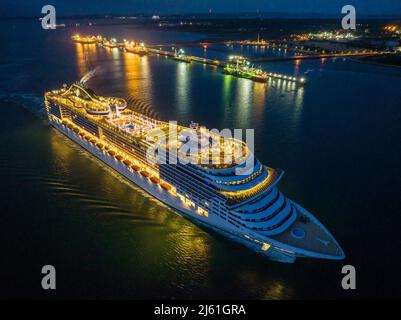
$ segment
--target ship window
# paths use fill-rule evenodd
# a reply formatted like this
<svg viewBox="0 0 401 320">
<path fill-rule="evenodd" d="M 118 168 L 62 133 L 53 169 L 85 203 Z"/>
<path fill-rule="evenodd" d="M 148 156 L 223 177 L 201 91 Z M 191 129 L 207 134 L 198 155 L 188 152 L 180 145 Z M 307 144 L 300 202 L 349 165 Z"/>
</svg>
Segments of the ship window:
<svg viewBox="0 0 401 320">
<path fill-rule="evenodd" d="M 193 208 L 195 207 L 195 203 L 192 201 L 188 199 L 185 199 L 185 203 L 190 207 L 194 207 Z"/>
<path fill-rule="evenodd" d="M 208 211 L 207 211 L 201 207 L 198 207 L 198 211 L 197 209 L 198 214 L 202 215 L 206 217 L 208 217 Z"/>
</svg>

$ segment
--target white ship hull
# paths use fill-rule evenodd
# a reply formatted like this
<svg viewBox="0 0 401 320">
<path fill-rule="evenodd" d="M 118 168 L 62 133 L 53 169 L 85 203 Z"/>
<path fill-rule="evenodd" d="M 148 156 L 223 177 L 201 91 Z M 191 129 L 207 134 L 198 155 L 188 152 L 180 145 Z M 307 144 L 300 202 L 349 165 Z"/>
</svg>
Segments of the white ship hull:
<svg viewBox="0 0 401 320">
<path fill-rule="evenodd" d="M 192 209 L 183 203 L 180 199 L 147 178 L 125 165 L 103 150 L 98 148 L 92 143 L 83 138 L 63 124 L 55 121 L 49 117 L 50 124 L 72 140 L 88 151 L 93 155 L 142 189 L 156 198 L 163 203 L 190 219 L 195 223 L 213 230 L 223 235 L 231 240 L 238 242 L 267 257 L 272 260 L 289 263 L 294 262 L 297 256 L 305 256 L 312 257 L 308 254 L 302 254 L 302 252 L 295 252 L 293 247 L 282 246 L 274 240 L 263 237 L 247 229 L 239 230 L 232 228 L 230 224 L 213 214 L 206 217 L 197 214 L 196 210 Z M 266 242 L 269 246 L 269 250 L 263 250 L 262 247 Z M 325 258 L 320 256 L 316 256 L 316 258 Z"/>
</svg>

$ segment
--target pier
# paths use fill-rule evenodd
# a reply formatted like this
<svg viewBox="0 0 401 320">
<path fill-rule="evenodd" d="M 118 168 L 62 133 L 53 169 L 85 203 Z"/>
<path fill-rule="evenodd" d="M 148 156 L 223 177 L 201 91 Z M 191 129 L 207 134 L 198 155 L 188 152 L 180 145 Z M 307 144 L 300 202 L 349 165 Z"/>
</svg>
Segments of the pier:
<svg viewBox="0 0 401 320">
<path fill-rule="evenodd" d="M 165 56 L 176 60 L 190 63 L 194 62 L 215 67 L 224 69 L 231 64 L 227 61 L 205 58 L 189 55 L 184 55 L 182 50 L 179 56 L 177 52 L 164 50 L 161 48 L 168 46 L 176 47 L 176 45 L 154 45 L 146 46 L 142 43 L 130 42 L 124 40 L 124 42 L 119 42 L 114 38 L 109 40 L 101 36 L 83 36 L 76 35 L 72 38 L 75 43 L 87 44 L 90 43 L 96 43 L 107 48 L 114 48 L 140 55 L 149 54 Z M 265 74 L 274 79 L 281 79 L 302 84 L 306 83 L 306 79 L 302 77 L 298 78 L 293 76 L 264 71 Z M 264 62 L 264 60 L 252 59 L 248 59 L 250 63 Z M 201 43 L 203 47 L 207 46 L 209 44 Z M 261 81 L 250 78 L 250 80 L 257 81 Z M 273 60 L 265 60 L 266 61 L 275 61 Z M 232 74 L 233 76 L 237 76 L 236 74 Z"/>
</svg>

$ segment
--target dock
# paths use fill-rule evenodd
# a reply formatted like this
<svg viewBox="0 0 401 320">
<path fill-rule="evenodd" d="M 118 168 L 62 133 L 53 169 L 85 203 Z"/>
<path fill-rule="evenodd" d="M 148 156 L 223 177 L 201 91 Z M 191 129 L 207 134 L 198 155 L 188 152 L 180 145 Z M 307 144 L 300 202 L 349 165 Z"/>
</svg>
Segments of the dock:
<svg viewBox="0 0 401 320">
<path fill-rule="evenodd" d="M 178 57 L 177 52 L 164 50 L 162 48 L 167 46 L 171 46 L 175 47 L 175 45 L 156 45 L 144 46 L 144 44 L 140 44 L 141 48 L 146 49 L 146 53 L 161 56 L 165 56 L 174 59 L 178 61 L 183 61 L 185 57 L 186 62 L 193 62 L 211 66 L 223 69 L 229 65 L 229 62 L 221 60 L 204 58 L 196 56 L 189 55 Z M 144 55 L 137 52 L 133 46 L 131 45 L 135 42 L 119 42 L 114 38 L 108 40 L 101 36 L 95 36 L 80 37 L 76 35 L 73 38 L 74 42 L 79 43 L 85 44 L 84 39 L 91 39 L 92 43 L 96 43 L 104 47 L 114 49 L 118 49 L 135 54 Z M 270 78 L 277 79 L 281 79 L 302 84 L 306 83 L 305 82 L 305 78 L 298 78 L 293 76 L 281 74 L 265 71 L 269 76 Z M 254 59 L 249 59 L 249 61 L 253 63 L 262 62 L 262 60 Z M 206 45 L 203 42 L 202 46 Z M 76 41 L 77 38 L 80 41 Z"/>
</svg>

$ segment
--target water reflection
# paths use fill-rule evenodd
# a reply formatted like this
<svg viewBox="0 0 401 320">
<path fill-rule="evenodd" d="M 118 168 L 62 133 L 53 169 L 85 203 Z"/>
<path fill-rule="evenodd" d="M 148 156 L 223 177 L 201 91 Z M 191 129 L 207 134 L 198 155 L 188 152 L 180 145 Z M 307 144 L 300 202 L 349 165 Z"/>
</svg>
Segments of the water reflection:
<svg viewBox="0 0 401 320">
<path fill-rule="evenodd" d="M 223 114 L 224 122 L 227 123 L 232 110 L 231 109 L 231 93 L 233 89 L 233 77 L 229 76 L 223 76 L 223 82 L 222 89 L 223 91 L 221 96 L 222 100 L 221 106 L 223 107 Z"/>
<path fill-rule="evenodd" d="M 294 73 L 295 77 L 298 77 L 299 73 L 300 63 L 301 65 L 301 59 L 296 59 L 294 63 L 295 64 L 294 67 Z"/>
<path fill-rule="evenodd" d="M 190 286 L 203 287 L 209 286 L 208 275 L 211 271 L 212 243 L 210 235 L 203 231 L 189 221 L 175 213 L 126 180 L 102 163 L 59 134 L 55 132 L 49 136 L 52 155 L 54 164 L 61 166 L 61 170 L 54 170 L 57 176 L 63 177 L 63 181 L 55 177 L 48 184 L 51 189 L 52 194 L 60 195 L 67 200 L 65 205 L 72 203 L 79 203 L 80 209 L 76 213 L 88 213 L 95 218 L 90 225 L 95 225 L 99 228 L 106 224 L 111 228 L 115 228 L 114 235 L 116 239 L 106 241 L 119 241 L 119 250 L 125 250 L 124 257 L 130 259 L 135 266 L 135 273 L 139 279 L 149 276 L 149 271 L 153 278 L 159 275 L 167 278 L 169 285 L 187 290 Z M 100 241 L 105 241 L 104 237 L 99 233 Z M 117 253 L 114 259 L 119 259 Z"/>
<path fill-rule="evenodd" d="M 120 49 L 116 48 L 103 48 L 103 49 L 109 57 L 110 55 L 111 57 L 111 64 L 110 71 L 107 76 L 108 76 L 110 80 L 111 77 L 111 81 L 116 82 L 120 80 L 122 78 L 123 74 L 123 67 L 121 59 L 121 53 Z"/>
<path fill-rule="evenodd" d="M 279 102 L 283 107 L 287 109 L 289 115 L 294 118 L 295 124 L 297 123 L 302 110 L 304 93 L 304 87 L 299 85 L 295 82 L 282 79 L 276 79 L 270 78 L 266 84 L 251 81 L 247 79 L 237 78 L 227 75 L 223 76 L 222 95 L 222 106 L 224 109 L 224 122 L 228 122 L 230 114 L 234 115 L 232 118 L 236 127 L 241 128 L 251 128 L 255 127 L 256 123 L 263 119 L 267 104 L 269 100 L 274 100 L 273 103 Z"/>
<path fill-rule="evenodd" d="M 301 112 L 299 111 L 301 110 L 303 105 L 304 91 L 304 87 L 302 86 L 298 88 L 297 88 L 295 96 L 295 108 L 297 112 Z"/>
<path fill-rule="evenodd" d="M 176 85 L 176 101 L 177 109 L 178 113 L 182 114 L 186 114 L 189 109 L 189 100 L 190 102 L 189 96 L 190 92 L 189 91 L 189 64 L 182 62 L 177 62 Z"/>
<path fill-rule="evenodd" d="M 250 115 L 252 111 L 252 88 L 254 83 L 252 81 L 245 79 L 238 79 L 237 86 L 238 84 L 238 88 L 236 91 L 235 102 L 235 121 L 239 128 L 250 128 Z"/>
<path fill-rule="evenodd" d="M 169 239 L 174 247 L 175 254 L 174 256 L 176 260 L 179 264 L 197 264 L 201 263 L 207 265 L 209 260 L 210 254 L 210 245 L 207 241 L 207 234 L 203 234 L 203 232 L 199 230 L 193 225 L 188 223 L 182 224 L 181 221 L 176 221 L 177 226 L 175 232 L 170 234 Z M 207 272 L 207 268 L 203 271 Z"/>
<path fill-rule="evenodd" d="M 91 63 L 94 63 L 97 59 L 97 45 L 95 44 L 86 44 L 76 43 L 75 45 L 77 58 L 76 60 L 78 71 L 79 76 L 81 77 L 91 70 L 91 66 L 90 68 Z"/>
<path fill-rule="evenodd" d="M 153 96 L 153 81 L 148 56 L 140 56 L 130 53 L 124 53 L 123 55 L 125 70 L 125 82 L 128 97 L 136 96 L 142 100 L 151 101 Z"/>
<path fill-rule="evenodd" d="M 262 117 L 265 109 L 265 102 L 268 88 L 265 84 L 259 83 L 254 83 L 253 97 L 254 107 L 254 118 L 258 118 L 257 119 Z"/>
<path fill-rule="evenodd" d="M 264 297 L 264 299 L 273 300 L 281 300 L 288 299 L 292 297 L 291 291 L 286 285 L 279 281 L 274 281 L 273 283 L 269 285 L 266 293 Z"/>
<path fill-rule="evenodd" d="M 304 93 L 305 89 L 304 86 L 298 84 L 292 81 L 285 80 L 281 79 L 274 79 L 270 78 L 267 84 L 269 89 L 269 97 L 268 101 L 270 101 L 272 105 L 280 105 L 280 109 L 284 110 L 284 116 L 293 123 L 289 126 L 294 129 L 298 127 L 300 119 L 302 112 L 304 101 Z"/>
</svg>

